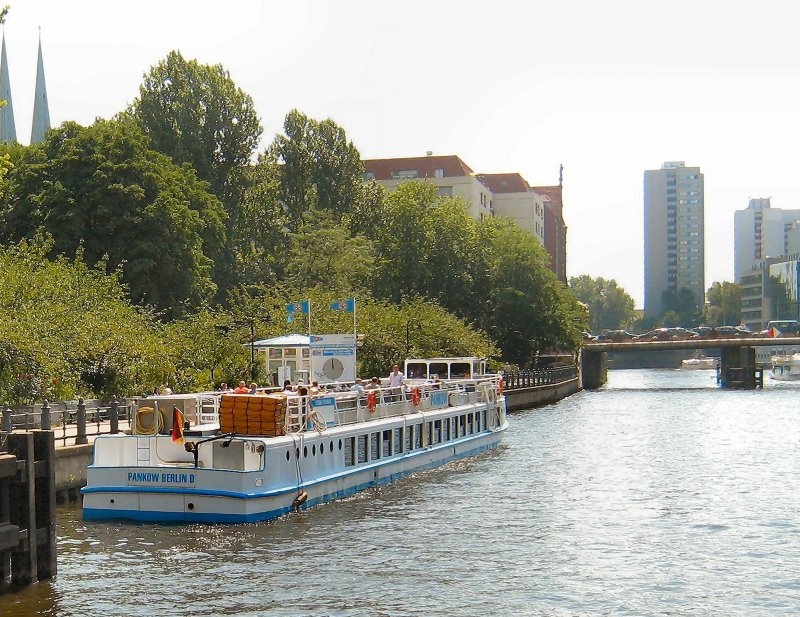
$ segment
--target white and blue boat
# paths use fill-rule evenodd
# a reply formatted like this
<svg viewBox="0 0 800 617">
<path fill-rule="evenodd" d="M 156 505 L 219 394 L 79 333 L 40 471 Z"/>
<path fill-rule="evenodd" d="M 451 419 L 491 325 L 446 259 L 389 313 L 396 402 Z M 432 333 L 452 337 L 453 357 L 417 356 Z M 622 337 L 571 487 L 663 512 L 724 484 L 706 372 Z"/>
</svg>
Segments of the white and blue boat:
<svg viewBox="0 0 800 617">
<path fill-rule="evenodd" d="M 267 520 L 393 481 L 404 476 L 497 447 L 507 427 L 506 406 L 498 376 L 470 376 L 466 379 L 412 381 L 401 389 L 382 387 L 361 392 L 326 392 L 306 396 L 292 394 L 274 408 L 277 412 L 274 424 L 262 419 L 260 435 L 220 430 L 219 425 L 209 424 L 230 401 L 231 394 L 212 399 L 206 394 L 191 401 L 186 397 L 155 397 L 141 400 L 134 434 L 100 436 L 95 440 L 93 464 L 88 467 L 88 484 L 83 490 L 83 513 L 86 520 L 121 519 L 150 522 L 242 523 Z M 159 407 L 167 407 L 169 419 L 174 405 L 180 408 L 187 423 L 182 435 L 165 434 L 168 422 L 160 419 Z M 242 395 L 233 401 L 241 411 L 260 397 Z"/>
</svg>

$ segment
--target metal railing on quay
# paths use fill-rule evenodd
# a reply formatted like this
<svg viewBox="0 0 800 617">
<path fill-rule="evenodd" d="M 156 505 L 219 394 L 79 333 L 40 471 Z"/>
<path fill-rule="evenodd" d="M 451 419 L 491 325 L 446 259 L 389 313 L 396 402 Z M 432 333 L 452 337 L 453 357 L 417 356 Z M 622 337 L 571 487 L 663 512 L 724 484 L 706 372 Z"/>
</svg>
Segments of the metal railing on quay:
<svg viewBox="0 0 800 617">
<path fill-rule="evenodd" d="M 0 431 L 7 434 L 13 430 L 24 430 L 41 429 L 54 431 L 56 445 L 79 445 L 88 443 L 90 438 L 105 434 L 114 434 L 129 429 L 134 411 L 134 404 L 126 399 L 121 402 L 114 399 L 104 404 L 97 400 L 85 400 L 80 398 L 76 401 L 68 401 L 51 404 L 47 401 L 37 404 L 12 409 L 6 404 L 2 405 L 2 418 L 0 422 Z"/>
<path fill-rule="evenodd" d="M 506 391 L 517 389 L 558 384 L 578 377 L 578 369 L 577 365 L 509 372 L 503 373 L 504 385 Z"/>
</svg>

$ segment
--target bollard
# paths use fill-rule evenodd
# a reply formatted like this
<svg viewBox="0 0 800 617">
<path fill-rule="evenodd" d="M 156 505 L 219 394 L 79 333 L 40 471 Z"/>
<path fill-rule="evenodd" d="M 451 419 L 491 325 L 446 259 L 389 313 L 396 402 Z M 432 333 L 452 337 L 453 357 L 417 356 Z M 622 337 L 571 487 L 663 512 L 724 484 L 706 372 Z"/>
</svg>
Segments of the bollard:
<svg viewBox="0 0 800 617">
<path fill-rule="evenodd" d="M 4 432 L 9 433 L 12 431 L 11 414 L 11 410 L 7 403 L 4 403 L 2 410 L 2 424 L 0 425 L 0 429 Z"/>
<path fill-rule="evenodd" d="M 119 433 L 119 404 L 116 398 L 117 397 L 113 397 L 109 409 L 110 431 L 111 434 L 115 434 Z"/>
<path fill-rule="evenodd" d="M 50 412 L 51 411 L 47 400 L 44 400 L 41 407 L 40 428 L 42 430 L 46 430 L 48 431 L 52 429 L 51 415 Z"/>
<path fill-rule="evenodd" d="M 87 444 L 88 440 L 86 434 L 86 406 L 83 398 L 82 397 L 78 399 L 77 416 L 76 418 L 77 422 L 77 432 L 75 440 L 75 444 L 78 445 Z"/>
</svg>

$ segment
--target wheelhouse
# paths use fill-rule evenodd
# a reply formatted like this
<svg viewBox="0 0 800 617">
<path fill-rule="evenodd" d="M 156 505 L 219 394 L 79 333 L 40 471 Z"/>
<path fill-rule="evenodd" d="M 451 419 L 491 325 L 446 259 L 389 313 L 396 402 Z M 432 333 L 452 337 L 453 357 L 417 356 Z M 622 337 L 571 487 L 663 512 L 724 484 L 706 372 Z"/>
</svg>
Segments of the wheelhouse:
<svg viewBox="0 0 800 617">
<path fill-rule="evenodd" d="M 447 380 L 474 379 L 479 376 L 486 375 L 486 360 L 475 357 L 460 357 L 454 358 L 408 359 L 405 362 L 405 376 L 409 379 L 421 379 L 428 380 L 436 378 Z"/>
</svg>

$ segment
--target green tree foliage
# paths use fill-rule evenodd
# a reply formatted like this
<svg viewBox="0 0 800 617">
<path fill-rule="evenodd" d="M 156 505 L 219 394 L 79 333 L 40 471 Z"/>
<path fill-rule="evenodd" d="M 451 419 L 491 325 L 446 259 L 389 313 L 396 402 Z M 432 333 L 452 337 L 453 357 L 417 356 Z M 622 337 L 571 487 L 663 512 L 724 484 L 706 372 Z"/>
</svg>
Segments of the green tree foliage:
<svg viewBox="0 0 800 617">
<path fill-rule="evenodd" d="M 604 330 L 621 329 L 629 327 L 632 323 L 635 317 L 634 309 L 635 305 L 633 298 L 612 279 L 606 279 L 602 277 L 594 278 L 588 275 L 582 275 L 570 278 L 569 284 L 578 299 L 589 307 L 589 322 L 592 333 Z"/>
<path fill-rule="evenodd" d="M 230 314 L 224 311 L 203 308 L 183 319 L 174 321 L 165 327 L 165 340 L 171 352 L 175 369 L 171 381 L 178 391 L 186 392 L 208 390 L 213 388 L 223 380 L 234 384 L 247 376 L 250 357 L 250 352 L 244 344 L 241 331 L 237 331 L 237 325 L 241 328 L 242 324 L 237 324 Z"/>
<path fill-rule="evenodd" d="M 732 325 L 740 324 L 741 318 L 742 296 L 742 287 L 738 284 L 725 281 L 721 282 L 714 282 L 707 291 L 708 305 L 706 311 L 706 323 L 711 326 Z"/>
<path fill-rule="evenodd" d="M 87 268 L 80 253 L 74 261 L 61 257 L 51 262 L 46 257 L 53 242 L 37 238 L 0 249 L 0 356 L 0 400 L 15 404 L 44 399 L 59 400 L 80 395 L 105 395 L 147 391 L 166 380 L 172 370 L 172 361 L 160 335 L 160 326 L 146 313 L 130 305 L 125 298 L 125 291 L 116 274 L 106 274 L 102 263 L 96 268 Z"/>
<path fill-rule="evenodd" d="M 186 60 L 179 51 L 171 51 L 164 60 L 150 69 L 139 89 L 139 96 L 132 105 L 132 112 L 143 131 L 151 140 L 152 147 L 177 162 L 190 164 L 200 178 L 210 183 L 213 192 L 229 208 L 239 199 L 243 185 L 243 173 L 258 143 L 262 129 L 251 97 L 235 85 L 228 72 L 220 65 L 205 65 L 193 60 Z"/>
<path fill-rule="evenodd" d="M 296 230 L 302 224 L 302 217 L 310 210 L 319 209 L 331 211 L 341 216 L 357 211 L 359 203 L 365 195 L 363 180 L 364 169 L 359 152 L 347 138 L 343 129 L 330 119 L 320 121 L 312 119 L 293 109 L 286 117 L 284 123 L 284 134 L 277 135 L 267 152 L 267 158 L 279 166 L 280 201 L 285 207 L 290 225 Z"/>
<path fill-rule="evenodd" d="M 676 326 L 691 328 L 700 325 L 703 320 L 704 312 L 704 304 L 700 303 L 702 299 L 698 299 L 690 289 L 684 287 L 677 289 L 668 289 L 663 292 L 662 297 L 662 304 L 665 315 L 672 311 L 677 317 Z M 670 322 L 676 321 L 674 317 L 670 316 Z"/>
<path fill-rule="evenodd" d="M 8 150 L 15 159 L 8 177 L 10 197 L 0 212 L 0 237 L 10 241 L 33 236 L 40 228 L 53 235 L 53 253 L 75 256 L 80 246 L 82 258 L 90 265 L 103 261 L 110 273 L 120 267 L 134 302 L 155 306 L 169 315 L 178 313 L 185 306 L 197 306 L 214 294 L 215 286 L 211 279 L 212 259 L 219 253 L 224 234 L 222 205 L 188 167 L 178 167 L 167 157 L 148 148 L 147 140 L 132 122 L 99 120 L 88 128 L 69 122 L 50 132 L 42 144 L 26 148 L 16 147 Z"/>
</svg>

